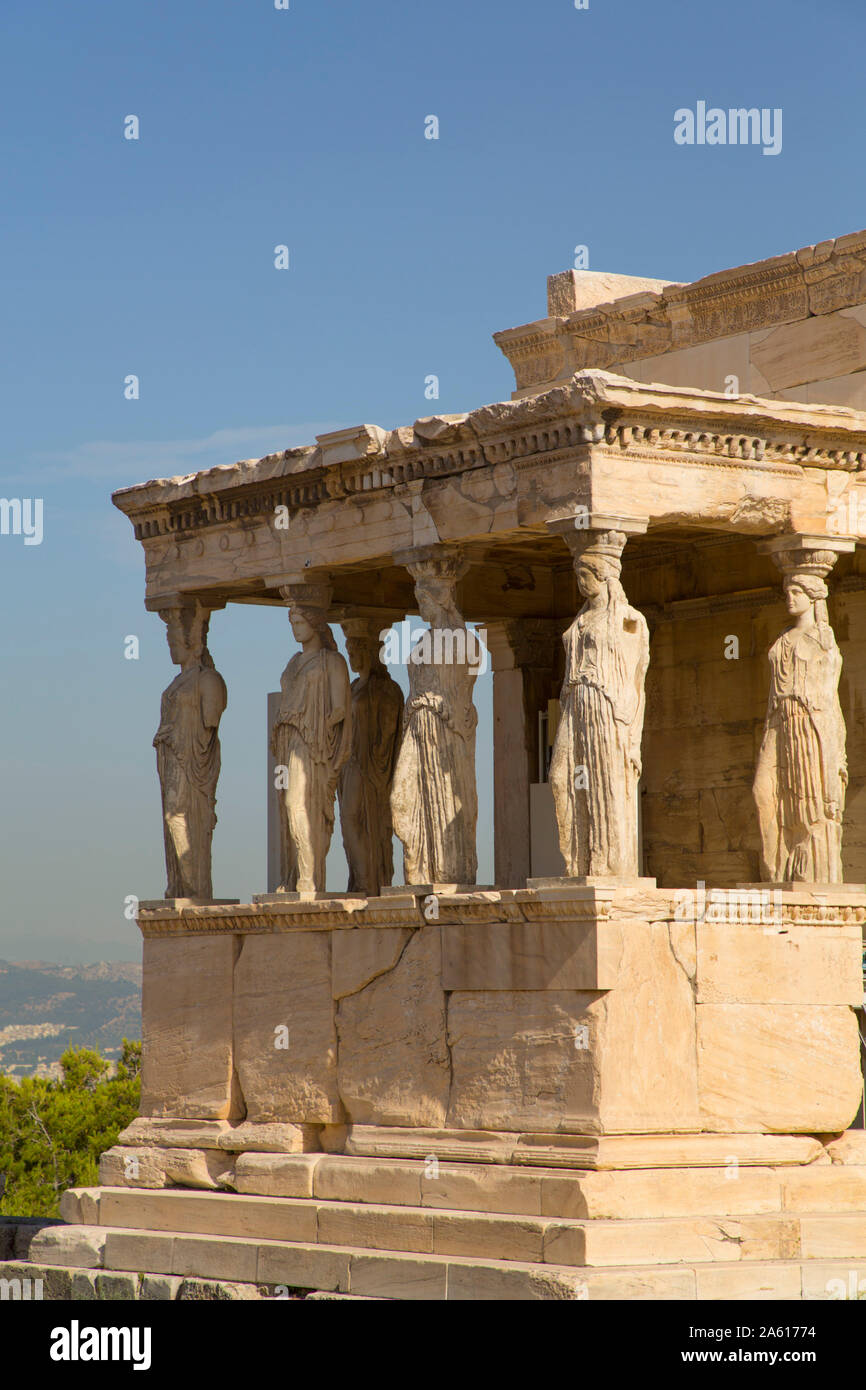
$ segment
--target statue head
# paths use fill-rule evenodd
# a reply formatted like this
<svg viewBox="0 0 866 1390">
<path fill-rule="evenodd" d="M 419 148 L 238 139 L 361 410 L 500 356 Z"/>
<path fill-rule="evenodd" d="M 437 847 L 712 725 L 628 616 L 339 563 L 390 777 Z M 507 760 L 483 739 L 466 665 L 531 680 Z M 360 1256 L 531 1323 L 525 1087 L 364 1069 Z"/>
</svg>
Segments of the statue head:
<svg viewBox="0 0 866 1390">
<path fill-rule="evenodd" d="M 596 535 L 576 558 L 576 570 L 578 589 L 583 598 L 589 601 L 601 596 L 608 606 L 614 603 L 627 601 L 620 581 L 622 552 L 626 542 L 625 534 L 613 531 Z"/>
<path fill-rule="evenodd" d="M 336 651 L 336 644 L 327 620 L 327 609 L 296 603 L 291 603 L 288 615 L 293 635 L 296 641 L 305 647 L 309 644 Z"/>
<path fill-rule="evenodd" d="M 192 599 L 160 609 L 160 615 L 166 623 L 168 644 L 172 662 L 184 668 L 193 664 L 213 665 L 207 648 L 207 639 L 210 615 L 210 611 Z"/>
<path fill-rule="evenodd" d="M 469 559 L 454 546 L 446 544 L 420 548 L 414 551 L 395 553 L 395 561 L 406 565 L 413 579 L 418 611 L 431 628 L 456 629 L 463 626 L 463 620 L 457 605 L 457 584 L 469 568 Z"/>
<path fill-rule="evenodd" d="M 827 607 L 828 587 L 826 580 L 837 558 L 836 552 L 829 550 L 794 548 L 780 550 L 773 558 L 783 577 L 783 590 L 787 609 L 798 627 L 809 626 L 810 615 L 818 628 L 826 631 L 822 640 L 828 640 L 831 632 Z"/>
<path fill-rule="evenodd" d="M 820 575 L 795 569 L 784 576 L 783 585 L 787 610 L 790 615 L 798 618 L 813 609 L 816 623 L 825 624 L 829 622 L 826 603 L 829 588 Z"/>
<path fill-rule="evenodd" d="M 381 656 L 382 644 L 388 629 L 383 629 L 383 618 L 361 617 L 347 617 L 340 622 L 345 638 L 346 652 L 351 668 L 359 677 L 366 678 L 373 671 L 381 671 L 383 667 Z"/>
<path fill-rule="evenodd" d="M 432 575 L 416 581 L 415 590 L 420 616 L 433 628 L 445 626 L 459 626 L 459 615 L 452 625 L 447 620 L 447 616 L 455 611 L 455 582 L 451 579 Z M 443 615 L 446 619 L 443 623 Z"/>
<path fill-rule="evenodd" d="M 350 666 L 356 674 L 363 675 L 371 668 L 371 643 L 362 637 L 346 637 L 346 652 Z"/>
<path fill-rule="evenodd" d="M 589 559 L 584 558 L 579 564 L 577 570 L 577 581 L 580 594 L 586 599 L 591 599 L 600 593 L 602 589 L 606 587 L 607 578 L 600 564 Z"/>
</svg>

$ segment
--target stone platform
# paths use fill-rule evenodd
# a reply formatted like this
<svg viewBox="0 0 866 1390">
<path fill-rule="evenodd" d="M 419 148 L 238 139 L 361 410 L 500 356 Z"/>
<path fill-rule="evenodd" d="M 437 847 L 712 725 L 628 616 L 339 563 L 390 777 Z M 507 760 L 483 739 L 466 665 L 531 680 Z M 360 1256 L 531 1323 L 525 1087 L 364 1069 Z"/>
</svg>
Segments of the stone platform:
<svg viewBox="0 0 866 1390">
<path fill-rule="evenodd" d="M 686 893 L 634 884 L 442 893 L 433 919 L 415 894 L 155 909 L 138 917 L 144 938 L 142 1114 L 155 1118 L 288 1124 L 317 1128 L 315 1147 L 340 1149 L 345 1125 L 579 1135 L 723 1132 L 840 1133 L 853 1121 L 863 1089 L 855 1008 L 862 1003 L 862 936 L 866 897 L 840 890 L 786 892 L 767 918 L 759 891 L 727 890 L 721 904 L 711 897 L 697 921 Z"/>
<path fill-rule="evenodd" d="M 139 915 L 144 941 L 143 1112 L 100 1161 L 100 1187 L 64 1194 L 61 1225 L 34 1234 L 25 1268 L 58 1297 L 350 1297 L 404 1299 L 803 1299 L 866 1296 L 866 1134 L 849 1129 L 863 1095 L 857 1028 L 866 897 L 842 888 L 796 889 L 775 897 L 769 917 L 760 891 L 729 889 L 702 897 L 637 883 L 441 893 L 431 921 L 428 902 L 411 892 L 380 897 L 157 907 Z"/>
<path fill-rule="evenodd" d="M 643 1299 L 757 1299 L 780 1300 L 866 1298 L 866 1134 L 853 1132 L 834 1140 L 763 1135 L 598 1141 L 592 1160 L 630 1165 L 590 1171 L 501 1161 L 508 1148 L 503 1136 L 474 1136 L 474 1162 L 437 1160 L 445 1136 L 419 1135 L 419 1146 L 431 1149 L 426 1160 L 360 1157 L 348 1154 L 243 1152 L 226 1164 L 226 1150 L 209 1149 L 222 1191 L 143 1187 L 156 1181 L 153 1168 L 124 1184 L 116 1181 L 135 1145 L 123 1144 L 104 1158 L 102 1172 L 112 1185 L 67 1192 L 61 1205 L 68 1226 L 49 1226 L 32 1238 L 28 1265 L 0 1265 L 0 1278 L 28 1271 L 56 1298 L 297 1297 L 307 1294 L 410 1300 Z M 351 1134 L 351 1145 L 363 1147 L 376 1137 Z M 671 1167 L 633 1167 L 666 1157 Z"/>
</svg>

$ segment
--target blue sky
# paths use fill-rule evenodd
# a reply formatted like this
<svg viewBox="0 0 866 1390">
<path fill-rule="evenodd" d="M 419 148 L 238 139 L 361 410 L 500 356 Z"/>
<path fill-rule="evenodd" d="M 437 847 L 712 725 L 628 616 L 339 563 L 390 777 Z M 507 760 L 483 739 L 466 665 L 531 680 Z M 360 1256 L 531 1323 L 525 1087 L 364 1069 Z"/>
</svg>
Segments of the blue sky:
<svg viewBox="0 0 866 1390">
<path fill-rule="evenodd" d="M 2 767 L 0 783 L 0 958 L 135 959 L 139 933 L 122 915 L 125 895 L 160 896 L 164 886 L 158 789 L 151 745 L 162 690 L 173 676 L 160 619 L 143 611 L 143 554 L 109 495 L 117 486 L 269 452 L 363 420 L 390 426 L 507 397 L 514 383 L 490 333 L 544 315 L 546 275 L 570 266 L 575 244 L 589 245 L 591 268 L 684 281 L 866 226 L 858 152 L 863 135 L 862 71 L 866 18 L 861 0 L 727 0 L 726 5 L 600 0 L 577 12 L 571 0 L 437 0 L 293 0 L 287 12 L 264 0 L 83 0 L 78 5 L 5 0 L 0 21 L 0 304 L 0 495 L 44 498 L 45 534 L 40 547 L 0 536 Z M 265 700 L 293 649 L 283 613 L 239 607 L 214 616 L 211 649 L 229 688 L 214 856 L 216 893 L 244 897 L 265 887 Z M 673 142 L 674 110 L 697 104 L 783 108 L 784 150 L 772 159 L 755 147 L 680 147 Z M 489 676 L 482 690 L 480 879 L 490 879 Z M 141 637 L 141 660 L 123 660 L 125 635 Z M 274 270 L 273 247 L 290 246 L 291 270 Z M 428 374 L 440 376 L 438 408 L 423 398 Z M 140 376 L 140 400 L 123 399 L 126 374 Z M 126 115 L 140 117 L 140 140 L 122 138 Z M 428 114 L 440 118 L 439 141 L 423 138 Z"/>
</svg>

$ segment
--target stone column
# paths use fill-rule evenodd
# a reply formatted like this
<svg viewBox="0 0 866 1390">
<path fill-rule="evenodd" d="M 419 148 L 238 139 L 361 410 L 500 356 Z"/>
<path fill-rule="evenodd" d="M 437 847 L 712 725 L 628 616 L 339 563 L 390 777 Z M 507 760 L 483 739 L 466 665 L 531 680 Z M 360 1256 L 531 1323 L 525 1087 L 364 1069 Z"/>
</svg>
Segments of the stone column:
<svg viewBox="0 0 866 1390">
<path fill-rule="evenodd" d="M 549 772 L 567 877 L 633 879 L 639 875 L 639 848 L 637 790 L 641 767 L 641 743 L 645 704 L 644 683 L 649 660 L 649 634 L 644 616 L 629 605 L 620 582 L 621 556 L 629 534 L 643 534 L 649 520 L 585 512 L 547 525 L 564 538 L 571 552 L 580 592 L 586 601 L 565 636 L 565 675 L 561 697 L 562 713 Z"/>
<path fill-rule="evenodd" d="M 753 789 L 760 827 L 762 881 L 779 884 L 804 883 L 843 883 L 842 855 L 843 816 L 848 779 L 845 724 L 838 695 L 842 658 L 827 614 L 827 579 L 840 553 L 854 551 L 855 541 L 847 538 L 792 534 L 762 542 L 758 549 L 770 554 L 783 576 L 786 605 L 792 622 L 770 647 L 769 699 Z"/>
<path fill-rule="evenodd" d="M 477 716 L 471 696 L 481 656 L 458 608 L 455 588 L 469 564 L 454 546 L 442 545 L 397 553 L 395 562 L 406 566 L 413 578 L 420 616 L 431 626 L 413 647 L 408 660 L 409 693 L 404 716 L 403 738 L 396 766 L 391 802 L 395 832 L 403 844 L 405 880 L 408 885 L 475 884 L 477 869 L 476 839 L 477 797 L 475 774 L 475 743 Z"/>
<path fill-rule="evenodd" d="M 220 768 L 219 724 L 227 702 L 226 684 L 215 668 L 206 643 L 212 609 L 190 596 L 177 595 L 151 606 L 165 622 L 171 659 L 181 670 L 162 695 L 159 727 L 153 739 L 161 788 L 165 856 L 167 876 L 166 899 L 192 899 L 202 902 L 213 901 L 211 852 L 213 831 L 216 824 L 216 791 Z"/>
<path fill-rule="evenodd" d="M 561 640 L 566 619 L 513 618 L 488 622 L 484 627 L 493 673 L 494 850 L 496 886 L 507 888 L 524 888 L 531 871 L 530 785 L 539 779 L 538 715 L 556 693 L 553 687 L 556 669 L 561 665 Z"/>
<path fill-rule="evenodd" d="M 347 616 L 340 619 L 350 666 L 358 674 L 352 684 L 352 753 L 341 771 L 338 787 L 342 835 L 349 873 L 347 891 L 376 896 L 393 882 L 392 820 L 390 798 L 402 731 L 404 697 L 400 686 L 391 678 L 382 660 L 382 632 L 393 624 L 396 615 L 385 618 L 381 616 Z"/>
<path fill-rule="evenodd" d="M 332 590 L 326 578 L 290 575 L 269 582 L 287 601 L 293 636 L 303 649 L 291 658 L 281 677 L 281 699 L 271 741 L 278 778 L 275 789 L 281 808 L 281 881 L 279 891 L 297 891 L 304 895 L 326 892 L 325 863 L 333 832 L 338 778 L 351 750 L 351 701 L 348 667 L 339 653 L 327 620 Z"/>
</svg>

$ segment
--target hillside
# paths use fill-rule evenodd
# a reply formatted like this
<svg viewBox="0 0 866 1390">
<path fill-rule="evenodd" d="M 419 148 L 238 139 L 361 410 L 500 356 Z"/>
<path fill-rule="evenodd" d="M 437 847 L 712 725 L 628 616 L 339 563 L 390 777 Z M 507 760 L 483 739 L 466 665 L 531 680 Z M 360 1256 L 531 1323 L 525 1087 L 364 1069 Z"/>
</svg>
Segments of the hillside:
<svg viewBox="0 0 866 1390">
<path fill-rule="evenodd" d="M 137 1040 L 141 1035 L 141 965 L 130 962 L 64 966 L 38 961 L 0 962 L 0 1072 L 13 1076 L 55 1074 L 60 1056 L 68 1046 L 93 1046 L 110 1061 L 119 1057 L 123 1036 Z"/>
</svg>

